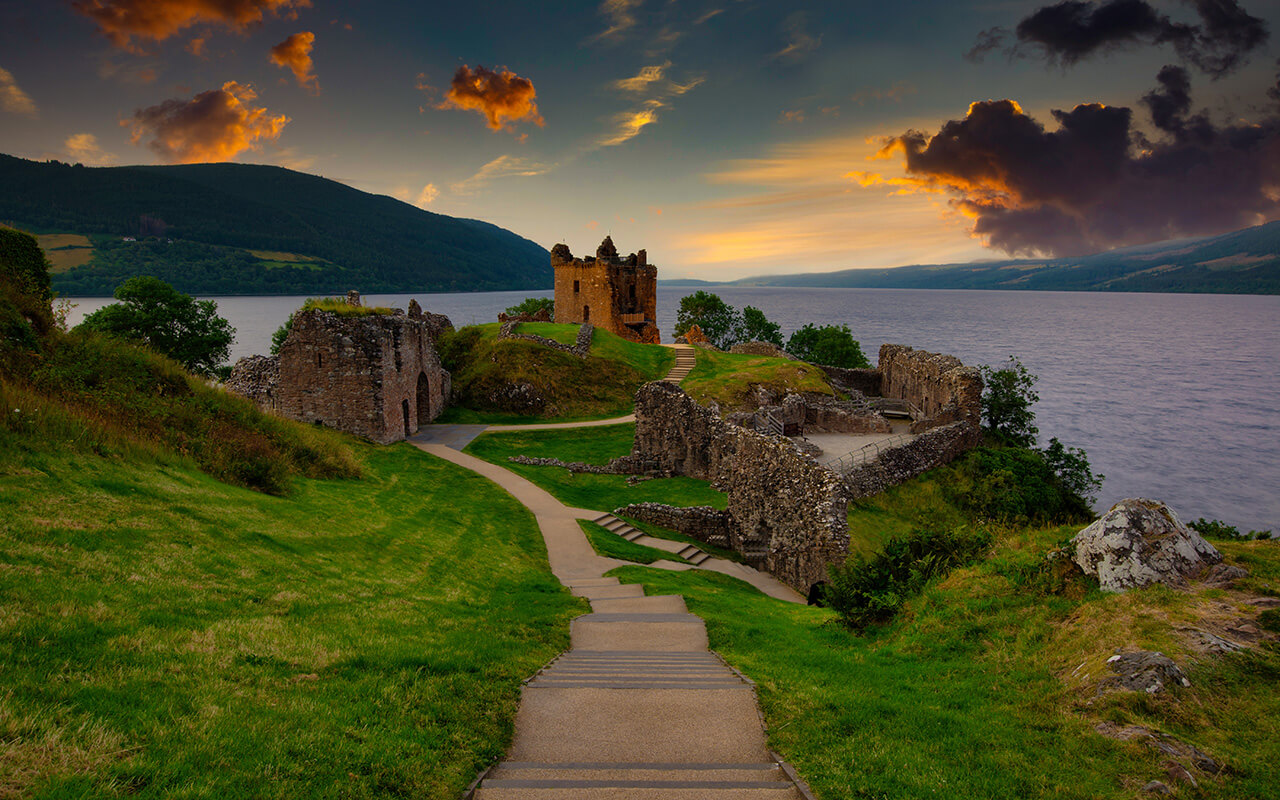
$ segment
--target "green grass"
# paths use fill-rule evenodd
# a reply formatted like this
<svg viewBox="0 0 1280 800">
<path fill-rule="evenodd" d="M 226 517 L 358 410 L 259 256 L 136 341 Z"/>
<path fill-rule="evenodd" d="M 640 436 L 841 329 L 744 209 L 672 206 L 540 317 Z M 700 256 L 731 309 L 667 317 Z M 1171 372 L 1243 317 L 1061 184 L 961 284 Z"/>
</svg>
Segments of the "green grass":
<svg viewBox="0 0 1280 800">
<path fill-rule="evenodd" d="M 707 621 L 711 647 L 756 682 L 773 747 L 791 761 L 821 799 L 914 797 L 995 798 L 1132 798 L 1149 779 L 1164 779 L 1163 756 L 1141 745 L 1106 740 L 1092 730 L 1100 720 L 1149 725 L 1195 745 L 1227 763 L 1231 771 L 1225 778 L 1198 774 L 1202 788 L 1185 796 L 1244 799 L 1271 796 L 1280 781 L 1280 694 L 1273 690 L 1280 673 L 1280 649 L 1224 658 L 1194 657 L 1178 645 L 1170 624 L 1198 613 L 1213 597 L 1151 589 L 1110 596 L 1093 590 L 1066 596 L 1040 594 L 1018 581 L 1019 569 L 1030 568 L 1072 528 L 1008 532 L 989 561 L 957 571 L 911 600 L 902 616 L 867 637 L 856 637 L 837 624 L 831 611 L 777 602 L 730 578 L 701 571 L 678 573 L 629 566 L 610 572 L 626 583 L 643 583 L 648 594 L 683 594 L 691 611 Z M 1193 687 L 1155 695 L 1130 692 L 1093 696 L 1104 660 L 1121 646 L 1162 649 L 1188 668 Z M 1280 547 L 1230 544 L 1228 555 L 1280 565 Z M 1073 683 L 1070 672 L 1087 659 L 1093 682 Z"/>
<path fill-rule="evenodd" d="M 0 796 L 40 798 L 95 797 L 457 797 L 479 768 L 502 755 L 511 735 L 521 682 L 568 644 L 568 620 L 586 608 L 551 577 L 537 526 L 529 512 L 490 482 L 406 445 L 359 449 L 366 477 L 358 481 L 299 480 L 290 498 L 268 496 L 218 483 L 183 460 L 151 462 L 134 455 L 99 456 L 44 446 L 21 433 L 0 429 L 0 781 Z"/>
<path fill-rule="evenodd" d="M 627 540 L 615 534 L 598 524 L 580 519 L 579 523 L 595 551 L 602 556 L 644 564 L 651 564 L 657 561 L 664 560 L 683 563 L 687 563 L 686 560 L 675 554 L 654 547 L 638 544 Z"/>
<path fill-rule="evenodd" d="M 745 559 L 740 553 L 704 542 L 688 535 L 652 524 L 639 521 L 633 518 L 622 516 L 618 516 L 632 526 L 653 537 L 694 545 L 710 555 L 727 560 L 744 563 Z"/>
<path fill-rule="evenodd" d="M 726 497 L 707 482 L 685 477 L 655 479 L 628 486 L 623 475 L 574 474 L 560 467 L 522 465 L 508 462 L 508 456 L 524 454 L 533 457 L 549 457 L 600 464 L 629 452 L 634 435 L 634 423 L 589 428 L 484 434 L 470 443 L 463 451 L 506 468 L 529 479 L 569 506 L 604 511 L 633 503 L 656 502 L 679 506 L 707 505 L 722 509 L 726 506 Z"/>
<path fill-rule="evenodd" d="M 515 332 L 539 336 L 567 345 L 575 345 L 580 326 L 576 325 L 548 323 L 544 322 L 529 322 L 517 324 Z"/>
<path fill-rule="evenodd" d="M 701 348 L 696 351 L 697 364 L 680 387 L 698 402 L 705 405 L 712 401 L 717 402 L 724 411 L 751 410 L 757 406 L 747 398 L 755 386 L 763 386 L 780 394 L 790 391 L 833 395 L 834 391 L 821 370 L 807 363 L 774 357 L 727 353 Z"/>
<path fill-rule="evenodd" d="M 345 298 L 327 297 L 307 299 L 301 308 L 302 311 L 317 310 L 333 313 L 339 316 L 357 316 L 390 315 L 394 310 L 388 307 L 368 306 L 353 306 L 348 304 Z"/>
<path fill-rule="evenodd" d="M 436 422 L 450 423 L 501 424 L 602 419 L 625 416 L 633 410 L 635 393 L 642 384 L 663 377 L 674 363 L 674 350 L 657 345 L 640 345 L 597 328 L 593 336 L 591 354 L 585 359 L 528 341 L 516 339 L 498 340 L 499 325 L 493 323 L 462 328 L 442 336 L 440 347 L 442 360 L 453 376 L 454 403 Z M 523 323 L 521 330 L 572 343 L 579 326 L 547 323 Z M 527 385 L 533 389 L 513 398 L 508 390 L 511 385 Z M 533 393 L 542 399 L 532 404 L 525 399 Z"/>
</svg>

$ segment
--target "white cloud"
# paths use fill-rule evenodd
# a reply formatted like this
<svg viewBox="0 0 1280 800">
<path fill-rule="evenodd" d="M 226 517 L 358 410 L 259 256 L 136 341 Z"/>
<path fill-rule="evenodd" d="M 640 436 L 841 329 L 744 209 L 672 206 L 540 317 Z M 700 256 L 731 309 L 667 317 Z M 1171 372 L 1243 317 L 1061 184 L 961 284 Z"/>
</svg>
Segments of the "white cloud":
<svg viewBox="0 0 1280 800">
<path fill-rule="evenodd" d="M 532 177 L 546 174 L 552 170 L 553 166 L 525 158 L 508 155 L 503 155 L 485 164 L 472 176 L 451 185 L 450 188 L 454 194 L 473 194 L 497 179 L 512 177 Z"/>
</svg>

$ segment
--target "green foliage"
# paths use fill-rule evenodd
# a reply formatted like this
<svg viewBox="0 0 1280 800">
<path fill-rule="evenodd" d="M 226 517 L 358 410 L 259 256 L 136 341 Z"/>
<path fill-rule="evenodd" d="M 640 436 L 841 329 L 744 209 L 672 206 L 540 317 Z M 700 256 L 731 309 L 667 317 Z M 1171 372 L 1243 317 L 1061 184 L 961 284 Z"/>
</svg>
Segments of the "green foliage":
<svg viewBox="0 0 1280 800">
<path fill-rule="evenodd" d="M 1237 527 L 1219 520 L 1210 520 L 1202 517 L 1187 523 L 1188 527 L 1196 531 L 1204 538 L 1229 541 L 1269 540 L 1272 534 L 1271 530 L 1241 532 Z"/>
<path fill-rule="evenodd" d="M 1258 626 L 1265 630 L 1275 633 L 1280 633 L 1280 609 L 1266 609 L 1259 613 L 1257 620 Z"/>
<path fill-rule="evenodd" d="M 984 531 L 961 528 L 950 530 L 924 528 L 903 536 L 891 537 L 881 553 L 869 558 L 861 554 L 852 555 L 841 567 L 832 566 L 829 570 L 830 580 L 824 591 L 825 602 L 839 615 L 842 622 L 855 631 L 863 631 L 870 625 L 884 623 L 893 617 L 908 599 L 920 593 L 929 581 L 945 575 L 952 569 L 976 561 L 991 544 L 991 536 Z"/>
<path fill-rule="evenodd" d="M 1038 431 L 1034 423 L 1035 417 L 1032 407 L 1040 398 L 1033 388 L 1037 380 L 1016 357 L 1011 355 L 1005 366 L 997 370 L 986 364 L 980 367 L 984 381 L 984 392 L 982 398 L 983 416 L 990 431 L 1011 445 L 1023 447 L 1035 447 Z"/>
<path fill-rule="evenodd" d="M 293 294 L 339 292 L 355 286 L 364 291 L 483 291 L 548 288 L 553 280 L 547 251 L 535 243 L 491 224 L 430 213 L 388 197 L 361 192 L 338 182 L 270 166 L 231 164 L 78 168 L 56 163 L 41 163 L 0 155 L 0 219 L 19 220 L 35 228 L 82 233 L 93 238 L 97 252 L 91 264 L 55 276 L 54 286 L 60 293 L 106 295 L 124 279 L 141 274 L 155 275 L 191 294 Z M 281 264 L 254 256 L 248 249 L 304 254 L 316 260 L 308 263 Z M 156 232 L 157 226 L 142 218 L 163 223 L 164 237 L 124 243 L 120 238 Z"/>
<path fill-rule="evenodd" d="M 555 302 L 553 297 L 528 297 L 519 303 L 505 309 L 505 313 L 510 316 L 517 316 L 523 314 L 534 315 L 541 311 L 545 310 L 549 315 L 554 316 L 554 308 Z"/>
<path fill-rule="evenodd" d="M 770 343 L 779 347 L 783 347 L 783 341 L 780 324 L 770 322 L 762 311 L 752 306 L 745 306 L 743 310 L 740 337 L 741 341 L 757 341 Z"/>
<path fill-rule="evenodd" d="M 156 278 L 142 275 L 128 280 L 117 288 L 114 296 L 123 302 L 106 306 L 87 316 L 78 327 L 138 341 L 159 353 L 171 357 L 195 373 L 209 375 L 228 358 L 235 331 L 226 320 L 216 315 L 216 303 L 207 300 L 197 301 Z"/>
<path fill-rule="evenodd" d="M 697 402 L 704 404 L 714 400 L 725 411 L 749 409 L 753 410 L 758 406 L 751 396 L 755 387 L 762 386 L 781 395 L 787 392 L 807 392 L 830 395 L 834 393 L 824 373 L 818 368 L 808 363 L 778 357 L 728 353 L 704 349 L 699 349 L 695 367 L 680 385 Z"/>
<path fill-rule="evenodd" d="M 50 286 L 50 266 L 36 239 L 29 234 L 0 225 L 0 283 L 11 285 L 17 292 L 50 304 L 53 296 Z"/>
<path fill-rule="evenodd" d="M 846 368 L 869 368 L 870 364 L 847 325 L 828 325 L 816 326 L 810 323 L 793 333 L 787 343 L 786 348 L 787 352 L 809 363 Z"/>
<path fill-rule="evenodd" d="M 1051 437 L 1049 445 L 1041 452 L 1045 462 L 1058 478 L 1064 488 L 1091 504 L 1097 499 L 1097 494 L 1106 478 L 1103 474 L 1094 475 L 1085 450 L 1081 448 L 1066 447 L 1055 437 Z"/>
<path fill-rule="evenodd" d="M 348 303 L 345 298 L 333 297 L 313 297 L 306 300 L 299 311 L 317 310 L 347 317 L 376 316 L 384 316 L 393 314 L 393 309 L 388 307 L 359 305 L 355 306 Z"/>
<path fill-rule="evenodd" d="M 580 525 L 596 553 L 602 556 L 642 564 L 650 564 L 663 560 L 682 563 L 686 563 L 684 559 L 674 553 L 657 548 L 629 541 L 597 524 L 586 520 L 578 520 Z"/>
<path fill-rule="evenodd" d="M 980 447 L 965 454 L 948 467 L 953 477 L 946 487 L 954 503 L 980 518 L 1005 522 L 1033 522 L 1042 524 L 1084 521 L 1092 517 L 1087 500 L 1065 485 L 1041 452 L 1032 449 L 1003 447 Z"/>
<path fill-rule="evenodd" d="M 696 323 L 711 344 L 720 349 L 727 349 L 739 341 L 742 322 L 739 312 L 721 299 L 718 295 L 698 289 L 694 294 L 683 297 L 678 308 L 675 335 L 682 336 Z"/>
<path fill-rule="evenodd" d="M 296 316 L 298 312 L 292 312 L 283 324 L 273 333 L 271 338 L 270 355 L 278 355 L 280 349 L 290 332 Z"/>
</svg>

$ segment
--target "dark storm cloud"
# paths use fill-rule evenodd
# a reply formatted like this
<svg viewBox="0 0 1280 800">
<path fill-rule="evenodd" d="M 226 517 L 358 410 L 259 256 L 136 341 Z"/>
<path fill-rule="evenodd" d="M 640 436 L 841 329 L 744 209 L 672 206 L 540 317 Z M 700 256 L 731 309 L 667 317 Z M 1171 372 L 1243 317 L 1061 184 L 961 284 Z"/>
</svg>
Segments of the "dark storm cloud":
<svg viewBox="0 0 1280 800">
<path fill-rule="evenodd" d="M 1145 0 L 1064 0 L 1041 8 L 1019 22 L 1013 34 L 1015 41 L 1009 52 L 1016 55 L 1025 55 L 1032 50 L 1038 51 L 1049 63 L 1072 65 L 1097 53 L 1140 45 L 1171 45 L 1182 59 L 1213 77 L 1221 77 L 1244 63 L 1250 53 L 1265 43 L 1269 35 L 1265 22 L 1244 10 L 1236 0 L 1185 0 L 1197 11 L 1199 24 L 1178 22 L 1159 12 Z M 1003 45 L 1010 35 L 1008 31 L 998 27 L 982 31 L 966 58 L 980 61 L 985 54 Z"/>
<path fill-rule="evenodd" d="M 1190 104 L 1185 72 L 1174 66 L 1161 72 L 1161 87 L 1143 99 L 1171 135 L 1154 142 L 1134 130 L 1131 109 L 1091 104 L 1053 113 L 1058 129 L 1049 130 L 1010 100 L 975 102 L 964 119 L 947 122 L 934 137 L 914 130 L 888 140 L 883 153 L 903 152 L 907 177 L 893 180 L 871 175 L 863 184 L 882 183 L 949 194 L 955 208 L 974 219 L 973 233 L 1007 253 L 1069 256 L 1181 236 L 1210 234 L 1245 227 L 1280 215 L 1280 117 L 1216 128 L 1204 114 L 1188 119 Z"/>
<path fill-rule="evenodd" d="M 1267 90 L 1267 95 L 1280 104 L 1280 72 L 1278 72 L 1277 77 L 1276 85 Z M 1280 59 L 1277 62 L 1277 67 L 1280 68 Z"/>
</svg>

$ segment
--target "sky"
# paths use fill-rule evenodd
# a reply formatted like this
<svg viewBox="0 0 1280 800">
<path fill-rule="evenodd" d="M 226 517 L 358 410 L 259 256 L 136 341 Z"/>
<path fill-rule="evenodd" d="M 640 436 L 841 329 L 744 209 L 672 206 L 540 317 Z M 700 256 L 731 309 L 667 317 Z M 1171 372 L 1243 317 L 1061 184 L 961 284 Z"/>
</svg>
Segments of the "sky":
<svg viewBox="0 0 1280 800">
<path fill-rule="evenodd" d="M 1228 231 L 1280 218 L 1280 3 L 1273 0 L 841 0 L 633 0 L 451 3 L 344 0 L 0 0 L 0 153 L 92 165 L 235 162 L 272 164 L 317 174 L 435 212 L 490 221 L 548 247 L 565 241 L 576 254 L 591 253 L 606 233 L 623 253 L 645 248 L 663 277 L 726 280 L 757 275 L 1003 258 L 1068 256 L 1159 240 Z"/>
</svg>

